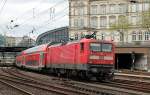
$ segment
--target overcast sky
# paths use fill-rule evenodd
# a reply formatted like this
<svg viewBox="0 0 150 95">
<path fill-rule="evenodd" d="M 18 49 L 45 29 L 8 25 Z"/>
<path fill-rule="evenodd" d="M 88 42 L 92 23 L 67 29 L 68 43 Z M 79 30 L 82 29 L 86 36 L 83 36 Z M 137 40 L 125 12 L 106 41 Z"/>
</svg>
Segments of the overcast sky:
<svg viewBox="0 0 150 95">
<path fill-rule="evenodd" d="M 67 0 L 0 0 L 0 33 L 5 34 L 11 36 L 15 36 L 19 37 L 26 35 L 30 36 L 29 35 L 33 38 L 35 38 L 40 34 L 48 30 L 50 30 L 58 27 L 67 26 L 68 24 L 68 4 Z M 19 25 L 19 27 L 12 28 L 16 25 Z M 29 33 L 33 30 L 35 32 L 31 33 Z"/>
</svg>

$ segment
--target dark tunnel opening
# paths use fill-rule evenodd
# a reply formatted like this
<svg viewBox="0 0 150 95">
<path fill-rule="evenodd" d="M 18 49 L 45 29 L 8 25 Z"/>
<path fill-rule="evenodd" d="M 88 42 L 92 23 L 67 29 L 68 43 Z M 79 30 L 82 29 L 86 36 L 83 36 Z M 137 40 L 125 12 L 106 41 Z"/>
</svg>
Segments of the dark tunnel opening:
<svg viewBox="0 0 150 95">
<path fill-rule="evenodd" d="M 132 65 L 132 58 L 130 53 L 126 53 L 122 54 L 116 54 L 115 63 L 115 69 L 131 69 Z"/>
</svg>

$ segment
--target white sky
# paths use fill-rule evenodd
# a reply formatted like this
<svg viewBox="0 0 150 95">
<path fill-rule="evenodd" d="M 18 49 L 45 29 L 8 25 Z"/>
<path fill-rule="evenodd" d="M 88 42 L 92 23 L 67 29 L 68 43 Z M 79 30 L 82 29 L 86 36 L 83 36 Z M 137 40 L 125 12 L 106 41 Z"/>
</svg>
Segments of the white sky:
<svg viewBox="0 0 150 95">
<path fill-rule="evenodd" d="M 33 38 L 35 38 L 40 34 L 49 30 L 60 27 L 65 26 L 67 26 L 69 22 L 68 21 L 68 4 L 67 0 L 4 0 L 0 0 L 0 32 L 1 34 L 5 34 L 10 36 L 14 36 L 21 37 L 25 35 L 29 35 Z M 19 25 L 19 27 L 12 28 L 15 24 Z M 51 7 L 51 10 L 55 10 L 55 12 L 50 12 L 50 9 Z M 35 31 L 33 33 L 29 33 L 33 30 Z M 5 1 L 6 1 L 6 3 L 4 7 L 3 6 Z M 13 22 L 10 21 L 13 20 Z M 33 15 L 34 13 L 34 17 Z"/>
</svg>

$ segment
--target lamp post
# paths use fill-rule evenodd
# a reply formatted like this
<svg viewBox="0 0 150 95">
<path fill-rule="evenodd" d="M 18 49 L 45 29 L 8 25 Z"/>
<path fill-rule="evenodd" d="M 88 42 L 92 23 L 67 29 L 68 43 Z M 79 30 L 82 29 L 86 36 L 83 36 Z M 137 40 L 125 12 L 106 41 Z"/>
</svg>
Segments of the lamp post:
<svg viewBox="0 0 150 95">
<path fill-rule="evenodd" d="M 132 64 L 131 66 L 131 70 L 132 72 L 135 68 L 135 52 L 133 50 L 131 53 Z"/>
</svg>

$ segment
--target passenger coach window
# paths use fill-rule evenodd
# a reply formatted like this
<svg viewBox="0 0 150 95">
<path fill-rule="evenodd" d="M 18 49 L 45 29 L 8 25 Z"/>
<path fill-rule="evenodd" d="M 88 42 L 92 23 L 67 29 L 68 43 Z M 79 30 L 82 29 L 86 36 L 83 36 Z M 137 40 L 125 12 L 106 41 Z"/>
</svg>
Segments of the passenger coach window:
<svg viewBox="0 0 150 95">
<path fill-rule="evenodd" d="M 83 51 L 84 49 L 84 43 L 80 43 L 80 50 Z"/>
</svg>

